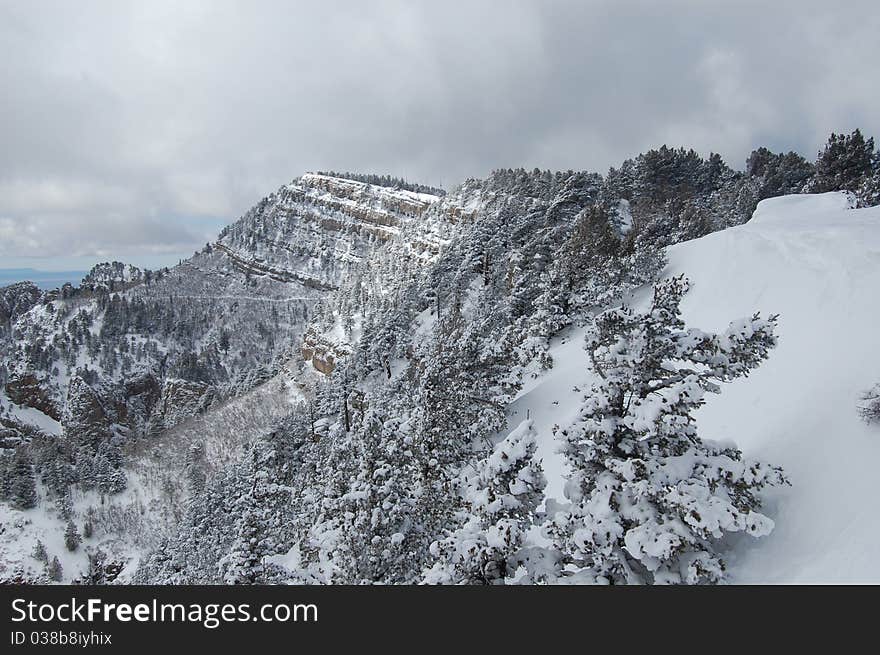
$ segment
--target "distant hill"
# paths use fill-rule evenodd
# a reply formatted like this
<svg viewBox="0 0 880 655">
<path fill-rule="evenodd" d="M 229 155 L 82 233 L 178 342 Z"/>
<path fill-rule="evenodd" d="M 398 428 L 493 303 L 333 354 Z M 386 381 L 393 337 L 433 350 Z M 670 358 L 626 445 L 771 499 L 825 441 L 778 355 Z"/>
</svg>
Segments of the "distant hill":
<svg viewBox="0 0 880 655">
<path fill-rule="evenodd" d="M 22 281 L 31 281 L 42 289 L 52 289 L 60 287 L 67 282 L 77 286 L 85 275 L 87 271 L 44 271 L 31 268 L 2 268 L 0 272 L 0 287 Z"/>
</svg>

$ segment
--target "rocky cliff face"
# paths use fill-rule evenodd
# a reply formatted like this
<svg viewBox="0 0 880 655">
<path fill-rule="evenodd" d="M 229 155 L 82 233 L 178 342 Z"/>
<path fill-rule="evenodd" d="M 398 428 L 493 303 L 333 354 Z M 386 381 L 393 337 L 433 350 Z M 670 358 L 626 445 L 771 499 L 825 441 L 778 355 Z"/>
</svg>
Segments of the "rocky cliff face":
<svg viewBox="0 0 880 655">
<path fill-rule="evenodd" d="M 52 390 L 52 381 L 47 377 L 38 377 L 37 373 L 27 372 L 21 375 L 14 376 L 5 384 L 5 393 L 12 402 L 18 405 L 35 409 L 56 420 L 60 420 L 61 414 Z"/>
<path fill-rule="evenodd" d="M 408 226 L 419 221 L 440 200 L 440 196 L 372 185 L 363 182 L 308 173 L 264 199 L 240 220 L 222 232 L 215 247 L 227 256 L 234 270 L 252 275 L 265 276 L 281 282 L 297 282 L 308 288 L 322 290 L 333 289 L 378 246 L 395 238 Z M 430 247 L 427 242 L 420 247 Z"/>
<path fill-rule="evenodd" d="M 169 379 L 164 384 L 158 408 L 159 412 L 158 416 L 161 420 L 161 426 L 171 427 L 194 415 L 203 411 L 210 405 L 213 395 L 213 388 L 208 384 L 178 379 Z"/>
</svg>

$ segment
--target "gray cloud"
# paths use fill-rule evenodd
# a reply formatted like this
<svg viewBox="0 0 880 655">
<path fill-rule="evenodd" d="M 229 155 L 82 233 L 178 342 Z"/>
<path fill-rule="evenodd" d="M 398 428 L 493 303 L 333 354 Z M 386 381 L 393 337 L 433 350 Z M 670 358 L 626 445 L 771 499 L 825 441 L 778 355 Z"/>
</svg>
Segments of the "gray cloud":
<svg viewBox="0 0 880 655">
<path fill-rule="evenodd" d="M 388 172 L 446 186 L 503 165 L 604 170 L 628 156 L 663 143 L 717 151 L 736 167 L 756 145 L 798 150 L 811 157 L 830 132 L 861 128 L 880 137 L 880 91 L 875 66 L 880 59 L 880 13 L 873 2 L 826 3 L 810 2 L 350 2 L 78 2 L 0 2 L 0 79 L 5 95 L 0 110 L 0 266 L 27 256 L 141 257 L 190 251 L 276 186 L 305 171 L 328 168 Z"/>
</svg>

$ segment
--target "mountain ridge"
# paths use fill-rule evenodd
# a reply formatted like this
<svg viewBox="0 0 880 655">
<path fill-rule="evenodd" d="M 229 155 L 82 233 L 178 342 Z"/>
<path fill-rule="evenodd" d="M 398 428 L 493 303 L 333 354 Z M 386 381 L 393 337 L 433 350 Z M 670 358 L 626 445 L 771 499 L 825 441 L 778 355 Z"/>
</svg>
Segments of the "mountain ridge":
<svg viewBox="0 0 880 655">
<path fill-rule="evenodd" d="M 335 526 L 305 522 L 317 497 L 340 509 L 349 501 L 333 495 L 363 473 L 374 439 L 442 438 L 425 461 L 455 462 L 476 445 L 500 436 L 517 393 L 526 380 L 556 366 L 551 339 L 590 320 L 601 308 L 657 279 L 667 247 L 746 224 L 762 195 L 810 189 L 803 161 L 757 151 L 749 171 L 736 173 L 714 155 L 704 159 L 692 151 L 661 148 L 628 161 L 608 174 L 501 169 L 440 195 L 309 173 L 267 196 L 204 248 L 172 268 L 144 273 L 115 262 L 96 269 L 86 286 L 44 294 L 24 293 L 0 333 L 0 411 L 7 462 L 29 457 L 42 504 L 69 514 L 64 500 L 74 492 L 77 517 L 94 508 L 99 492 L 117 512 L 134 512 L 139 503 L 149 505 L 137 530 L 158 526 L 146 546 L 135 546 L 123 530 L 105 528 L 96 546 L 122 559 L 123 580 L 137 574 L 143 581 L 269 581 L 284 571 L 232 564 L 232 553 L 246 553 L 235 503 L 253 503 L 251 456 L 282 486 L 297 483 L 304 491 L 302 516 L 289 516 L 281 505 L 272 510 L 287 527 L 268 535 L 266 557 L 279 556 L 298 542 L 306 559 L 322 551 L 314 531 Z M 433 527 L 408 510 L 373 534 L 393 555 L 408 547 L 413 557 L 429 559 Z M 364 581 L 387 555 L 366 545 L 361 556 L 335 569 L 305 567 L 312 581 Z M 267 408 L 252 424 L 238 423 L 240 436 L 220 448 L 212 439 L 211 421 L 231 421 L 242 398 Z M 28 422 L 41 407 L 59 419 L 60 438 Z M 200 559 L 172 573 L 155 549 L 162 542 L 162 550 Z M 150 453 L 151 443 L 185 455 L 185 463 Z M 413 581 L 415 573 L 397 561 L 391 581 Z M 867 192 L 850 198 L 870 198 L 870 177 L 844 185 Z M 205 460 L 188 446 L 226 453 L 221 460 Z M 233 498 L 215 506 L 217 485 L 224 485 Z M 400 459 L 396 475 L 415 475 L 411 461 Z M 411 501 L 432 516 L 428 495 Z M 415 494 L 412 478 L 396 478 L 403 489 Z M 197 515 L 212 528 L 195 528 Z M 437 512 L 452 511 L 436 500 Z M 381 448 L 397 449 L 393 439 Z"/>
</svg>

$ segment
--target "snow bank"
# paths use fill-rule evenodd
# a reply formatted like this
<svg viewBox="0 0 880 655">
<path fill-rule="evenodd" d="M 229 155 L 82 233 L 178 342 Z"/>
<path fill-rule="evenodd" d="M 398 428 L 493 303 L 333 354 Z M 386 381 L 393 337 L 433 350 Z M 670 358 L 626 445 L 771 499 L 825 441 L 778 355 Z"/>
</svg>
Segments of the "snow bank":
<svg viewBox="0 0 880 655">
<path fill-rule="evenodd" d="M 771 493 L 768 509 L 777 529 L 766 539 L 740 541 L 731 560 L 731 579 L 738 582 L 880 582 L 880 562 L 875 545 L 880 537 L 880 513 L 876 508 L 876 470 L 880 462 L 880 430 L 860 422 L 856 410 L 859 394 L 880 380 L 880 208 L 853 210 L 845 193 L 780 197 L 760 203 L 750 223 L 670 248 L 667 275 L 687 274 L 693 284 L 681 307 L 688 326 L 720 331 L 732 320 L 756 312 L 779 314 L 779 345 L 750 378 L 726 385 L 720 396 L 711 396 L 697 417 L 703 438 L 735 441 L 745 453 L 784 466 L 793 487 Z"/>
<path fill-rule="evenodd" d="M 761 539 L 737 538 L 727 558 L 733 583 L 833 583 L 880 582 L 880 563 L 876 545 L 880 539 L 880 514 L 877 510 L 876 471 L 880 463 L 880 427 L 861 423 L 856 410 L 860 394 L 880 381 L 880 207 L 855 210 L 844 193 L 779 197 L 760 203 L 750 223 L 671 247 L 665 277 L 684 273 L 693 283 L 681 306 L 687 326 L 722 332 L 730 322 L 759 312 L 779 314 L 778 345 L 750 377 L 722 387 L 721 395 L 710 395 L 697 416 L 700 434 L 706 439 L 735 442 L 747 455 L 783 466 L 794 486 L 769 492 L 765 512 L 777 522 L 772 534 Z M 583 345 L 583 329 L 573 329 L 554 339 L 550 351 L 555 363 L 552 370 L 528 381 L 510 408 L 511 426 L 529 415 L 539 435 L 538 456 L 542 459 L 548 481 L 547 497 L 562 499 L 564 464 L 556 449 L 553 425 L 565 426 L 573 420 L 592 376 Z M 631 304 L 644 310 L 650 295 L 646 288 L 635 294 Z"/>
</svg>

